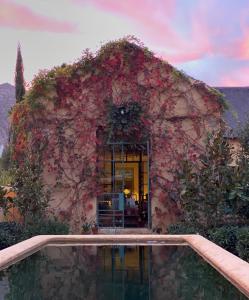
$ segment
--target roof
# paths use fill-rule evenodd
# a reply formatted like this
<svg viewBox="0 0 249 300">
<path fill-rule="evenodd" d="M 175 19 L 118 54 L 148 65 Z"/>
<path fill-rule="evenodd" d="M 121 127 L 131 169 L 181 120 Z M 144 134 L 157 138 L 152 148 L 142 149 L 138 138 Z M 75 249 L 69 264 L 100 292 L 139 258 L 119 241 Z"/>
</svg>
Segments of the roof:
<svg viewBox="0 0 249 300">
<path fill-rule="evenodd" d="M 248 118 L 249 120 L 249 86 L 247 87 L 217 87 L 215 88 L 225 95 L 225 99 L 226 101 L 229 107 L 229 108 L 224 114 L 224 118 L 227 123 L 229 127 L 236 131 L 237 130 L 239 126 L 243 126 Z"/>
</svg>

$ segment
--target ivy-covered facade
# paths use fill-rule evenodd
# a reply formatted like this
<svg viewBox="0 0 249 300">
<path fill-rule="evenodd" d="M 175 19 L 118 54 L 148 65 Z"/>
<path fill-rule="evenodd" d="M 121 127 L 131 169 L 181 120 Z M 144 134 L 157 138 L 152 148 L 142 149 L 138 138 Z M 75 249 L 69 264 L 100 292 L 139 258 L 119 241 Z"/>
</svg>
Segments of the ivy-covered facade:
<svg viewBox="0 0 249 300">
<path fill-rule="evenodd" d="M 191 160 L 197 160 L 202 150 L 207 133 L 220 127 L 224 105 L 221 94 L 206 85 L 180 72 L 166 62 L 156 57 L 144 46 L 132 39 L 122 39 L 105 45 L 94 55 L 88 52 L 75 64 L 57 67 L 49 71 L 39 73 L 33 81 L 31 88 L 21 103 L 16 104 L 11 114 L 12 132 L 12 157 L 18 164 L 21 169 L 26 158 L 43 168 L 41 179 L 45 187 L 50 193 L 49 208 L 47 212 L 70 224 L 72 232 L 79 232 L 83 224 L 95 221 L 100 227 L 123 228 L 128 227 L 162 229 L 177 220 L 181 211 L 174 193 L 175 177 L 174 173 L 180 160 L 187 157 Z"/>
</svg>

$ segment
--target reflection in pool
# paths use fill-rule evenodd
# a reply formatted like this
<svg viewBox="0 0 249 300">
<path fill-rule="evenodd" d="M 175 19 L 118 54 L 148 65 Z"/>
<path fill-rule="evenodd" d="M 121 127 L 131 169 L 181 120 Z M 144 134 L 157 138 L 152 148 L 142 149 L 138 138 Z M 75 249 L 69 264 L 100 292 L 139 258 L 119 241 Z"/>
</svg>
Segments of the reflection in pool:
<svg viewBox="0 0 249 300">
<path fill-rule="evenodd" d="M 0 282 L 0 299 L 23 300 L 66 300 L 93 299 L 108 300 L 119 300 L 126 299 L 133 300 L 148 299 L 155 300 L 168 299 L 172 300 L 179 299 L 228 300 L 247 299 L 240 292 L 189 248 L 184 246 L 164 246 L 160 245 L 146 246 L 136 246 L 48 246 L 37 253 L 14 265 L 1 273 Z"/>
</svg>

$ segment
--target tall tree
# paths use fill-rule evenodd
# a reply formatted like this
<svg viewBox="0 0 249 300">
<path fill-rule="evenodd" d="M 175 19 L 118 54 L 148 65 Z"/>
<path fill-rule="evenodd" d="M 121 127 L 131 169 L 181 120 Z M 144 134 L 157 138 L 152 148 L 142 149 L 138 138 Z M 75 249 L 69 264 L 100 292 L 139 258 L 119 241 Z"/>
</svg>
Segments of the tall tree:
<svg viewBox="0 0 249 300">
<path fill-rule="evenodd" d="M 15 89 L 16 101 L 18 102 L 22 101 L 25 94 L 25 87 L 24 72 L 23 61 L 21 52 L 21 48 L 20 44 L 18 44 L 17 51 L 16 69 L 15 72 Z"/>
</svg>

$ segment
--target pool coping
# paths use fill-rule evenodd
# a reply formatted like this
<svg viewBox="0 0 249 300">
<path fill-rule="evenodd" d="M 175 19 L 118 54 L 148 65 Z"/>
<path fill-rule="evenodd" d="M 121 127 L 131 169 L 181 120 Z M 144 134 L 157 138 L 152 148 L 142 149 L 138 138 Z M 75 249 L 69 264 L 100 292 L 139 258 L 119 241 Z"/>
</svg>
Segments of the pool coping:
<svg viewBox="0 0 249 300">
<path fill-rule="evenodd" d="M 100 244 L 104 245 L 113 244 L 138 244 L 165 243 L 171 245 L 188 245 L 221 274 L 244 294 L 249 298 L 249 264 L 238 257 L 225 250 L 219 246 L 199 235 L 149 235 L 151 234 L 141 235 L 130 234 L 128 235 L 44 235 L 36 236 L 7 248 L 0 251 L 0 270 L 4 269 L 13 264 L 38 251 L 45 246 L 59 244 Z"/>
</svg>

